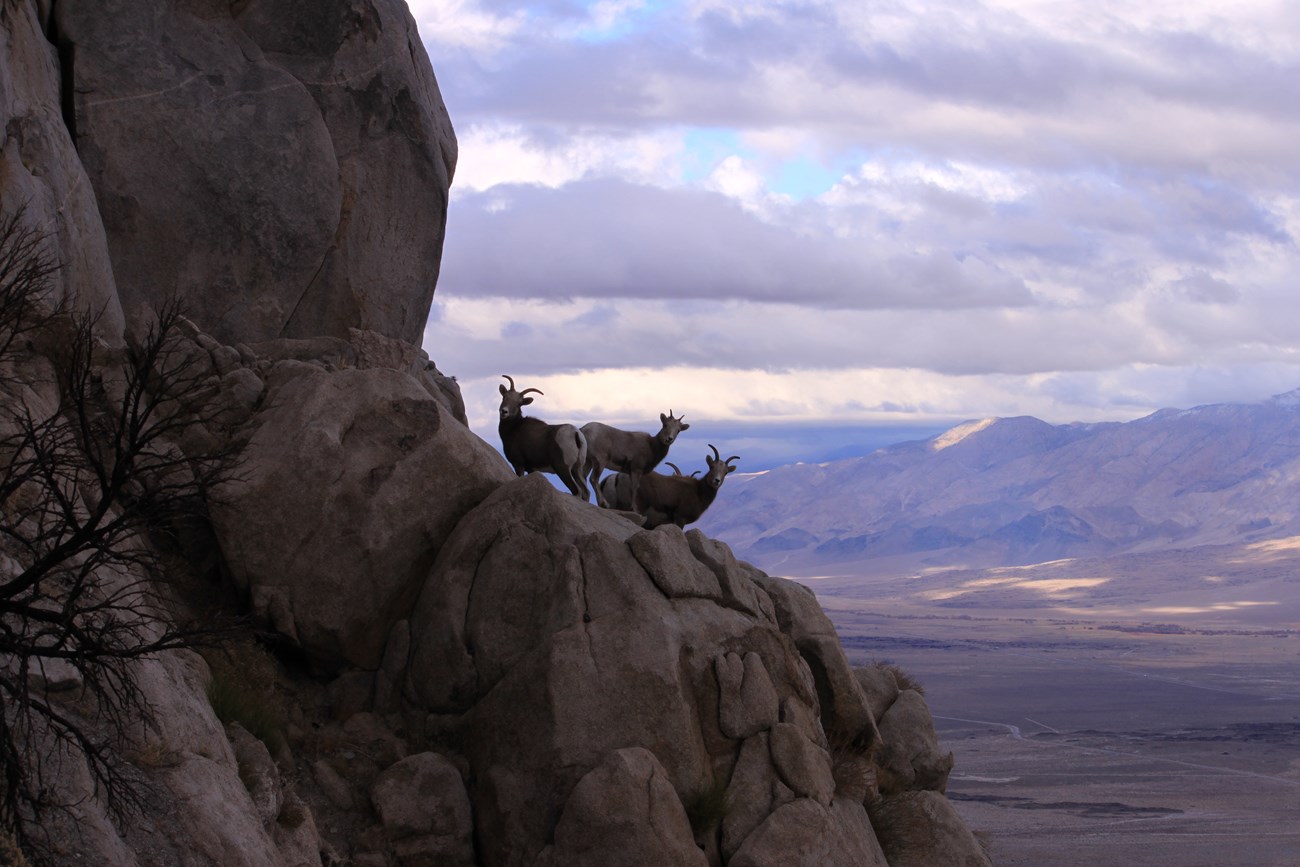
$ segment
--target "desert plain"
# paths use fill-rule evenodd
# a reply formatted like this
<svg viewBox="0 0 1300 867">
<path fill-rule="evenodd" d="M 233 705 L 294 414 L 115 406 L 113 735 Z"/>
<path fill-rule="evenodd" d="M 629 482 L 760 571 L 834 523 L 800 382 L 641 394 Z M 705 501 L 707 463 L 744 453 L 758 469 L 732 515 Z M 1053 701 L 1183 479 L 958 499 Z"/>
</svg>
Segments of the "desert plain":
<svg viewBox="0 0 1300 867">
<path fill-rule="evenodd" d="M 850 564 L 834 574 L 792 576 L 816 590 L 854 663 L 886 661 L 898 664 L 923 685 L 942 744 L 956 756 L 947 794 L 1000 867 L 1295 867 L 1300 864 L 1300 539 L 1231 546 L 969 571 L 904 563 Z"/>
</svg>

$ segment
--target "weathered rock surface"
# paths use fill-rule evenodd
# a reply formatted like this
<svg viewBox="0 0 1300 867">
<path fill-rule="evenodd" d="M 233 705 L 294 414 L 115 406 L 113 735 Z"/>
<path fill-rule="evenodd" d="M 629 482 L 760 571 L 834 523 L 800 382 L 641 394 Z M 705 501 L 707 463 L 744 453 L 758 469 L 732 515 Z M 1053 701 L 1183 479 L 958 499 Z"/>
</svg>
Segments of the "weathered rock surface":
<svg viewBox="0 0 1300 867">
<path fill-rule="evenodd" d="M 932 867 L 937 864 L 949 867 L 991 867 L 991 862 L 976 838 L 961 820 L 948 800 L 935 791 L 911 791 L 889 796 L 869 805 L 869 813 L 890 867 Z"/>
<path fill-rule="evenodd" d="M 281 811 L 284 801 L 281 777 L 266 746 L 235 721 L 229 725 L 226 731 L 238 766 L 239 776 L 245 787 L 264 826 L 269 830 Z"/>
<path fill-rule="evenodd" d="M 931 714 L 922 696 L 913 689 L 900 690 L 898 697 L 883 716 L 880 726 L 881 748 L 876 758 L 882 770 L 880 783 L 883 791 L 889 792 L 910 789 L 925 789 L 941 793 L 945 791 L 948 775 L 953 765 L 953 755 L 940 750 Z"/>
<path fill-rule="evenodd" d="M 773 727 L 771 734 L 771 748 L 774 765 L 782 782 L 800 797 L 813 799 L 824 806 L 829 806 L 835 791 L 835 785 L 829 754 L 807 733 L 792 723 L 780 723 Z"/>
<path fill-rule="evenodd" d="M 756 582 L 767 591 L 776 608 L 776 613 L 782 629 L 792 638 L 807 661 L 814 679 L 826 730 L 835 740 L 854 743 L 863 751 L 879 738 L 873 714 L 865 695 L 845 657 L 832 624 L 819 605 L 813 592 L 803 585 L 777 578 L 772 578 L 754 570 Z"/>
<path fill-rule="evenodd" d="M 754 653 L 754 680 L 760 661 L 776 697 L 817 702 L 807 663 L 776 624 L 767 592 L 713 541 L 697 545 L 726 593 L 719 601 L 688 595 L 670 599 L 639 563 L 631 540 L 641 531 L 629 521 L 561 494 L 542 478 L 526 477 L 501 487 L 464 518 L 442 550 L 411 617 L 412 648 L 406 693 L 409 703 L 445 712 L 469 712 L 465 748 L 478 783 L 472 794 L 485 864 L 527 864 L 545 847 L 553 815 L 563 807 L 563 793 L 612 750 L 637 745 L 655 755 L 677 793 L 696 792 L 714 779 L 715 763 L 733 764 L 736 742 L 722 731 L 716 658 Z M 785 770 L 798 781 L 830 779 L 829 758 L 823 749 L 787 750 Z M 820 732 L 799 733 L 811 747 Z M 770 705 L 762 718 L 776 723 Z"/>
<path fill-rule="evenodd" d="M 770 728 L 777 723 L 779 716 L 779 699 L 758 653 L 749 652 L 742 659 L 737 653 L 729 653 L 716 659 L 715 666 L 720 692 L 720 728 L 727 737 L 742 739 Z"/>
<path fill-rule="evenodd" d="M 878 724 L 885 713 L 897 698 L 899 693 L 899 688 L 892 672 L 886 667 L 877 665 L 855 668 L 853 672 L 872 711 L 873 717 Z"/>
<path fill-rule="evenodd" d="M 440 865 L 444 867 L 470 867 L 474 864 L 472 835 L 473 828 L 470 804 L 459 773 L 453 765 L 439 754 L 427 752 L 405 758 L 391 766 L 380 775 L 371 789 L 371 800 L 401 864 Z"/>
<path fill-rule="evenodd" d="M 53 278 L 62 294 L 80 310 L 100 313 L 100 334 L 107 338 L 120 341 L 123 323 L 109 251 L 92 186 L 67 130 L 61 104 L 63 89 L 61 65 L 69 61 L 65 46 L 61 50 L 50 32 L 47 3 L 26 0 L 7 4 L 0 18 L 0 215 L 8 216 L 24 206 L 23 225 L 45 237 L 49 256 L 63 266 Z"/>
<path fill-rule="evenodd" d="M 350 327 L 369 329 L 418 345 L 437 278 L 449 187 L 456 160 L 455 138 L 433 74 L 409 13 L 400 0 L 250 0 L 242 3 L 114 0 L 60 0 L 48 26 L 63 46 L 66 93 L 72 95 L 69 122 L 98 203 L 124 307 L 131 309 L 177 292 L 204 330 L 227 342 L 327 334 L 346 338 Z"/>
<path fill-rule="evenodd" d="M 215 527 L 233 577 L 249 593 L 255 612 L 325 664 L 378 668 L 390 627 L 406 614 L 441 545 L 465 513 L 512 475 L 498 454 L 472 434 L 410 377 L 384 368 L 330 372 L 310 366 L 279 382 L 273 375 L 242 470 L 245 481 L 232 485 L 214 510 Z"/>
<path fill-rule="evenodd" d="M 769 732 L 762 732 L 744 741 L 733 769 L 726 795 L 729 807 L 721 823 L 721 851 L 729 859 L 759 824 L 777 807 L 792 800 L 794 796 L 778 778 L 771 760 Z"/>
<path fill-rule="evenodd" d="M 707 857 L 695 846 L 688 817 L 662 765 L 651 752 L 638 747 L 613 751 L 579 781 L 565 805 L 554 833 L 555 843 L 538 858 L 538 867 L 606 867 L 617 864 L 621 867 L 708 867 Z"/>
<path fill-rule="evenodd" d="M 732 867 L 896 867 L 887 861 L 861 805 L 842 799 L 829 807 L 811 799 L 798 799 L 776 809 L 749 837 L 728 864 Z"/>
<path fill-rule="evenodd" d="M 90 788 L 89 776 L 73 762 L 64 762 L 58 781 L 58 797 L 80 800 L 69 813 L 52 812 L 44 828 L 52 840 L 49 851 L 60 853 L 56 863 L 242 865 L 246 867 L 320 865 L 320 841 L 310 815 L 284 783 L 264 747 L 236 726 L 232 728 L 233 744 L 214 717 L 203 690 L 204 666 L 192 653 L 170 653 L 134 664 L 135 680 L 153 711 L 154 727 L 129 732 L 123 752 L 138 771 L 149 775 L 154 784 L 146 792 L 146 814 L 129 824 L 116 826 L 105 805 Z M 97 738 L 109 735 L 92 715 L 82 722 Z M 89 709 L 73 704 L 59 707 L 64 714 L 80 715 Z M 289 823 L 284 807 L 295 804 L 294 820 Z"/>
</svg>

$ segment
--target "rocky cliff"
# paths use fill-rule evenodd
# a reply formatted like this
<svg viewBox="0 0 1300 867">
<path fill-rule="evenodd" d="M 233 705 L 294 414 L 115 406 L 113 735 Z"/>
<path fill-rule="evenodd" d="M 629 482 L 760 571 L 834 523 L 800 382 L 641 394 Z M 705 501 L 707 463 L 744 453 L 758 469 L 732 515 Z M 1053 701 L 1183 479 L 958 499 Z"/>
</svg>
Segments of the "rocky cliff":
<svg viewBox="0 0 1300 867">
<path fill-rule="evenodd" d="M 0 205 L 42 236 L 59 264 L 50 298 L 98 315 L 86 395 L 127 395 L 153 308 L 179 296 L 187 312 L 168 341 L 208 407 L 147 453 L 169 472 L 142 476 L 119 506 L 125 512 L 212 454 L 239 454 L 238 468 L 204 493 L 206 524 L 172 539 L 132 538 L 130 545 L 164 546 L 168 581 L 188 590 L 153 594 L 139 641 L 186 613 L 247 613 L 251 625 L 224 626 L 215 645 L 153 653 L 130 663 L 141 717 L 104 716 L 86 672 L 74 665 L 22 668 L 6 654 L 2 673 L 91 734 L 87 742 L 62 746 L 48 783 L 64 806 L 38 815 L 16 808 L 31 859 L 56 863 L 239 865 L 862 865 L 987 864 L 987 859 L 942 795 L 952 758 L 940 751 L 923 699 L 886 668 L 852 669 L 811 591 L 737 561 L 727 546 L 696 531 L 642 527 L 559 493 L 540 477 L 515 478 L 495 450 L 468 431 L 456 388 L 416 346 L 435 283 L 456 143 L 414 24 L 400 0 L 152 0 L 145 2 L 6 0 L 0 7 Z M 6 362 L 30 414 L 66 415 L 68 387 L 48 372 L 75 337 L 55 322 Z M 125 810 L 87 759 L 98 746 L 136 782 Z M 28 551 L 6 548 L 0 558 L 0 589 L 32 568 Z M 77 447 L 96 455 L 114 443 L 111 426 L 91 425 Z M 95 592 L 112 595 L 139 557 L 94 579 Z M 31 729 L 25 747 L 41 752 L 43 733 Z"/>
</svg>

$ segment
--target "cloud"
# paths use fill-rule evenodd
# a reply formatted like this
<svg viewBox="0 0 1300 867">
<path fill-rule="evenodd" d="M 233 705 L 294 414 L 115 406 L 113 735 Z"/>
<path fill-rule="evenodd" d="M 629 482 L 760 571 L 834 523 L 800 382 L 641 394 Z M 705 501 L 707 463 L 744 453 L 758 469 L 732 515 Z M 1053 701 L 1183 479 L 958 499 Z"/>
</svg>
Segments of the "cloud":
<svg viewBox="0 0 1300 867">
<path fill-rule="evenodd" d="M 526 13 L 521 9 L 513 9 L 509 15 L 496 15 L 487 4 L 477 3 L 472 0 L 408 0 L 409 8 L 425 41 L 432 49 L 431 54 L 437 55 L 442 47 L 468 50 L 483 53 L 493 52 L 505 46 L 519 33 L 526 20 Z"/>
<path fill-rule="evenodd" d="M 469 376 L 489 375 L 506 367 L 542 375 L 662 367 L 721 367 L 743 371 L 822 373 L 868 368 L 927 371 L 950 377 L 1102 371 L 1132 365 L 1226 365 L 1234 363 L 1295 363 L 1295 351 L 1285 337 L 1300 337 L 1300 317 L 1284 314 L 1273 327 L 1289 332 L 1276 342 L 1254 341 L 1270 312 L 1264 308 L 1248 313 L 1132 302 L 1082 309 L 936 311 L 923 315 L 901 310 L 825 312 L 799 305 L 702 301 L 554 302 L 512 299 L 445 300 L 443 320 L 430 324 L 425 341 L 441 367 Z M 889 394 L 878 399 L 907 404 L 906 394 Z"/>
<path fill-rule="evenodd" d="M 1300 73 L 1300 16 L 1286 3 L 1103 0 L 1084 6 L 1047 0 L 869 0 L 601 0 L 416 0 L 411 7 L 423 30 L 461 145 L 436 306 L 425 344 L 439 365 L 471 383 L 506 370 L 585 395 L 548 404 L 580 415 L 635 414 L 639 402 L 673 393 L 718 423 L 812 425 L 848 417 L 869 425 L 1028 413 L 1054 421 L 1130 418 L 1162 406 L 1266 396 L 1300 383 L 1300 254 L 1300 105 L 1291 96 Z"/>
<path fill-rule="evenodd" d="M 955 308 L 1025 305 L 1031 296 L 1021 280 L 976 255 L 958 255 L 946 250 L 882 252 L 858 238 L 814 237 L 762 220 L 725 194 L 693 189 L 668 190 L 611 180 L 573 182 L 557 189 L 528 185 L 500 185 L 488 191 L 459 196 L 448 230 L 441 280 L 443 291 L 471 297 L 740 299 L 791 302 L 819 308 Z"/>
<path fill-rule="evenodd" d="M 553 423 L 598 420 L 631 429 L 654 429 L 659 413 L 671 409 L 693 425 L 673 452 L 684 457 L 701 453 L 710 441 L 729 452 L 740 452 L 742 436 L 761 443 L 767 462 L 824 461 L 834 449 L 849 450 L 853 437 L 822 441 L 827 426 L 904 432 L 871 441 L 878 445 L 914 438 L 917 431 L 936 432 L 970 419 L 1031 415 L 1060 423 L 1132 420 L 1167 405 L 1182 407 L 1217 402 L 1240 402 L 1242 380 L 1275 385 L 1274 393 L 1285 391 L 1294 380 L 1282 366 L 1261 365 L 1247 370 L 1206 367 L 1177 368 L 1134 366 L 1112 371 L 1042 376 L 1002 376 L 954 379 L 918 371 L 860 370 L 808 377 L 797 373 L 748 372 L 710 368 L 671 368 L 524 377 L 513 371 L 518 387 L 537 387 L 546 393 L 532 406 L 532 413 Z M 488 442 L 497 442 L 498 374 L 485 377 L 459 379 L 472 428 Z M 906 395 L 910 405 L 902 410 L 854 410 L 844 401 L 846 397 L 874 401 L 886 394 Z M 839 409 L 837 413 L 800 417 L 800 407 Z M 677 461 L 689 473 L 691 461 Z"/>
</svg>

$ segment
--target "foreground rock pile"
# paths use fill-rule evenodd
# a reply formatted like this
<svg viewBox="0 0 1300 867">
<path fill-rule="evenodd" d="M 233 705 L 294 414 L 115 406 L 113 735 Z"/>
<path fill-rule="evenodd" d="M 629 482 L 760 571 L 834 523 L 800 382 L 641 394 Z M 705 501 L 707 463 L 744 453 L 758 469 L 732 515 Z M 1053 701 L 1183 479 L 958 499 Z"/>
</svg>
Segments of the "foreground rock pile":
<svg viewBox="0 0 1300 867">
<path fill-rule="evenodd" d="M 145 810 L 129 822 L 115 817 L 72 755 L 58 783 L 75 807 L 45 819 L 41 854 L 55 863 L 265 865 L 566 865 L 809 865 L 984 865 L 988 860 L 942 796 L 952 758 L 940 751 L 923 698 L 887 668 L 852 669 L 811 591 L 737 561 L 725 543 L 668 525 L 652 530 L 559 493 L 539 476 L 517 479 L 501 457 L 467 428 L 458 389 L 416 346 L 435 278 L 455 143 L 410 16 L 396 0 L 329 0 L 306 17 L 294 0 L 163 0 L 150 4 L 17 0 L 0 17 L 6 55 L 0 107 L 4 207 L 25 196 L 30 220 L 47 226 L 64 266 L 58 288 L 75 307 L 100 309 L 106 383 L 144 308 L 177 288 L 191 306 L 181 345 L 222 407 L 204 429 L 170 445 L 182 451 L 229 443 L 243 450 L 239 477 L 210 494 L 211 531 L 183 541 L 188 569 L 215 576 L 227 610 L 250 614 L 259 636 L 216 653 L 175 651 L 140 664 L 135 675 L 156 719 L 132 731 L 101 731 L 145 782 Z M 78 682 L 50 669 L 42 686 L 70 714 L 87 714 Z M 289 153 L 293 172 L 267 167 Z"/>
</svg>

